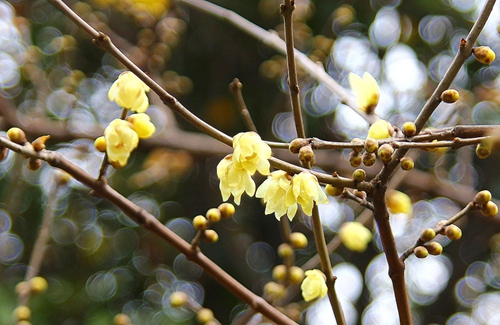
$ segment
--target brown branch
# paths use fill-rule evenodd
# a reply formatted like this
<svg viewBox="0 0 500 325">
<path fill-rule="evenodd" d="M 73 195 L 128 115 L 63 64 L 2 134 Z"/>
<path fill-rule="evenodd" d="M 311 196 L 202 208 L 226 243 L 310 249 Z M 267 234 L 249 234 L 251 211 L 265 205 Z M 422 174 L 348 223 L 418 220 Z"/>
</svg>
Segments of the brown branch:
<svg viewBox="0 0 500 325">
<path fill-rule="evenodd" d="M 246 124 L 247 129 L 248 129 L 257 133 L 258 133 L 257 129 L 251 117 L 249 110 L 248 110 L 242 95 L 242 85 L 239 79 L 235 78 L 229 87 L 235 96 L 239 106 L 241 115 L 242 115 L 244 123 Z"/>
<path fill-rule="evenodd" d="M 111 187 L 104 181 L 100 181 L 95 179 L 79 167 L 75 165 L 56 152 L 44 150 L 40 152 L 36 152 L 12 142 L 6 138 L 0 136 L 0 144 L 14 151 L 30 157 L 41 159 L 47 162 L 52 166 L 64 170 L 78 181 L 92 189 L 95 195 L 105 198 L 119 208 L 128 216 L 138 224 L 157 235 L 185 255 L 187 259 L 196 263 L 215 279 L 252 308 L 261 313 L 273 321 L 279 324 L 296 324 L 267 303 L 264 299 L 254 294 L 240 283 L 233 278 L 201 252 L 197 250 L 192 250 L 191 245 L 169 229 L 155 217 L 124 197 Z"/>
</svg>

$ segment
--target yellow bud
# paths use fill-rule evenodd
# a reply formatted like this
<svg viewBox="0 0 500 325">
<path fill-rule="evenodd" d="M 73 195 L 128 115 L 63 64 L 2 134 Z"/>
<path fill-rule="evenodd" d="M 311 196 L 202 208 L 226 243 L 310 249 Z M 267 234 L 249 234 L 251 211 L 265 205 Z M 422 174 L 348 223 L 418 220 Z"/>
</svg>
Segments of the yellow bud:
<svg viewBox="0 0 500 325">
<path fill-rule="evenodd" d="M 344 189 L 343 187 L 335 187 L 330 184 L 327 184 L 325 188 L 326 193 L 331 196 L 339 196 L 343 193 Z"/>
<path fill-rule="evenodd" d="M 414 167 L 414 162 L 412 158 L 408 157 L 403 157 L 401 160 L 401 168 L 406 171 L 412 170 Z"/>
<path fill-rule="evenodd" d="M 427 257 L 429 253 L 427 249 L 423 246 L 416 246 L 413 251 L 416 257 L 419 258 L 423 258 Z"/>
<path fill-rule="evenodd" d="M 402 127 L 402 131 L 405 136 L 407 137 L 411 137 L 415 135 L 416 133 L 416 125 L 412 122 L 405 122 Z"/>
<path fill-rule="evenodd" d="M 44 135 L 46 136 L 41 136 L 34 140 L 32 144 L 35 151 L 39 152 L 40 151 L 46 148 L 45 144 L 48 139 L 50 138 L 50 135 Z"/>
<path fill-rule="evenodd" d="M 214 319 L 214 315 L 211 309 L 205 308 L 203 308 L 198 311 L 196 316 L 199 323 L 204 324 Z"/>
<path fill-rule="evenodd" d="M 388 122 L 384 120 L 378 120 L 370 126 L 367 138 L 372 138 L 377 140 L 386 139 L 392 137 L 394 130 L 393 126 Z M 366 147 L 366 142 L 365 144 L 365 149 Z"/>
<path fill-rule="evenodd" d="M 359 153 L 363 150 L 364 146 L 364 144 L 363 140 L 358 138 L 355 138 L 351 140 L 351 144 L 357 146 L 352 148 L 353 152 L 358 153 Z"/>
<path fill-rule="evenodd" d="M 284 244 L 279 245 L 278 250 L 278 255 L 283 258 L 288 257 L 289 257 L 293 254 L 293 250 L 292 246 L 286 243 L 282 243 Z"/>
<path fill-rule="evenodd" d="M 383 144 L 378 150 L 378 155 L 381 160 L 384 164 L 387 164 L 392 160 L 392 156 L 394 152 L 394 148 L 389 144 Z"/>
<path fill-rule="evenodd" d="M 462 230 L 458 227 L 455 225 L 451 224 L 445 228 L 445 233 L 447 237 L 451 240 L 459 240 L 462 236 Z"/>
<path fill-rule="evenodd" d="M 441 100 L 446 103 L 452 103 L 456 102 L 459 98 L 459 94 L 457 90 L 453 89 L 446 89 L 441 95 Z"/>
<path fill-rule="evenodd" d="M 410 197 L 404 193 L 394 190 L 388 190 L 386 198 L 386 203 L 388 208 L 390 212 L 394 214 L 399 213 L 403 213 L 411 215 L 412 211 L 412 206 Z"/>
<path fill-rule="evenodd" d="M 376 160 L 376 155 L 373 153 L 369 152 L 365 152 L 362 157 L 363 164 L 367 167 L 373 166 L 375 164 Z"/>
<path fill-rule="evenodd" d="M 273 268 L 272 276 L 275 281 L 285 281 L 286 277 L 287 270 L 285 265 L 278 265 Z"/>
<path fill-rule="evenodd" d="M 434 239 L 436 235 L 435 231 L 431 228 L 427 228 L 423 230 L 420 236 L 420 240 L 424 242 L 430 241 L 430 240 Z"/>
<path fill-rule="evenodd" d="M 437 242 L 430 242 L 425 245 L 430 255 L 439 255 L 442 253 L 443 249 L 442 245 Z"/>
<path fill-rule="evenodd" d="M 204 216 L 200 215 L 199 215 L 193 218 L 193 225 L 195 229 L 200 230 L 205 230 L 207 227 L 207 220 Z"/>
<path fill-rule="evenodd" d="M 491 192 L 487 190 L 483 190 L 483 191 L 478 192 L 475 197 L 474 202 L 479 205 L 483 205 L 490 201 L 491 201 L 492 197 Z"/>
<path fill-rule="evenodd" d="M 362 169 L 357 169 L 353 172 L 352 176 L 355 182 L 360 182 L 364 180 L 365 180 L 366 176 L 366 172 Z"/>
<path fill-rule="evenodd" d="M 314 165 L 315 161 L 315 155 L 313 149 L 309 146 L 305 146 L 299 149 L 299 159 L 303 166 L 310 166 Z"/>
<path fill-rule="evenodd" d="M 48 284 L 45 278 L 38 276 L 36 276 L 29 280 L 29 284 L 31 292 L 34 294 L 39 294 L 44 292 L 47 290 Z"/>
<path fill-rule="evenodd" d="M 170 306 L 176 308 L 184 306 L 187 302 L 189 298 L 187 294 L 185 292 L 177 291 L 175 292 L 173 292 L 170 296 L 169 303 L 170 301 Z"/>
<path fill-rule="evenodd" d="M 282 285 L 272 281 L 265 284 L 263 289 L 265 294 L 271 301 L 276 299 L 283 295 L 285 291 L 285 287 Z"/>
<path fill-rule="evenodd" d="M 21 281 L 15 286 L 15 290 L 18 295 L 23 295 L 28 293 L 31 289 L 29 283 L 28 283 L 25 281 Z"/>
<path fill-rule="evenodd" d="M 221 213 L 218 209 L 214 208 L 212 208 L 208 210 L 206 214 L 206 218 L 211 222 L 214 223 L 220 221 L 221 217 Z"/>
<path fill-rule="evenodd" d="M 21 129 L 17 127 L 12 127 L 7 131 L 7 135 L 11 141 L 16 143 L 22 145 L 27 142 L 27 140 L 25 132 Z"/>
<path fill-rule="evenodd" d="M 498 212 L 498 207 L 493 201 L 489 201 L 480 208 L 481 213 L 486 217 L 494 217 Z"/>
<path fill-rule="evenodd" d="M 290 243 L 295 249 L 301 249 L 307 247 L 308 243 L 308 239 L 307 238 L 303 233 L 299 232 L 292 232 L 289 237 Z"/>
<path fill-rule="evenodd" d="M 370 153 L 373 153 L 377 151 L 379 146 L 378 147 L 378 143 L 375 139 L 371 138 L 367 138 L 364 146 L 366 151 Z"/>
<path fill-rule="evenodd" d="M 309 140 L 302 138 L 297 138 L 290 142 L 289 147 L 290 152 L 295 154 L 299 153 L 299 150 L 303 147 L 309 144 Z"/>
<path fill-rule="evenodd" d="M 121 313 L 114 316 L 113 321 L 114 325 L 127 325 L 131 324 L 131 321 L 128 315 Z"/>
<path fill-rule="evenodd" d="M 101 136 L 97 138 L 96 139 L 94 142 L 94 147 L 100 152 L 106 152 L 106 141 L 104 136 Z"/>
<path fill-rule="evenodd" d="M 490 64 L 495 58 L 495 53 L 490 47 L 484 46 L 480 46 L 472 49 L 472 51 L 477 61 L 483 64 Z"/>
<path fill-rule="evenodd" d="M 300 267 L 296 266 L 292 266 L 290 269 L 290 282 L 293 284 L 299 284 L 303 281 L 304 277 L 304 272 Z"/>
<path fill-rule="evenodd" d="M 29 320 L 31 316 L 31 310 L 26 306 L 18 306 L 13 312 L 13 316 L 16 321 Z"/>
<path fill-rule="evenodd" d="M 350 164 L 352 167 L 356 167 L 360 166 L 362 161 L 362 157 L 360 154 L 353 151 L 349 153 L 349 160 Z"/>
<path fill-rule="evenodd" d="M 222 219 L 226 219 L 230 218 L 234 215 L 235 211 L 235 206 L 230 203 L 221 203 L 218 208 L 221 214 Z"/>
<path fill-rule="evenodd" d="M 204 237 L 206 241 L 210 243 L 214 243 L 218 241 L 219 237 L 216 231 L 212 230 L 213 229 L 209 229 L 205 231 L 205 235 Z"/>
<path fill-rule="evenodd" d="M 485 144 L 481 143 L 479 143 L 476 148 L 476 154 L 478 158 L 483 159 L 487 158 L 491 153 L 491 147 Z"/>
<path fill-rule="evenodd" d="M 32 171 L 37 171 L 42 165 L 42 161 L 39 159 L 30 157 L 29 159 L 28 157 L 28 162 L 27 167 Z"/>
</svg>

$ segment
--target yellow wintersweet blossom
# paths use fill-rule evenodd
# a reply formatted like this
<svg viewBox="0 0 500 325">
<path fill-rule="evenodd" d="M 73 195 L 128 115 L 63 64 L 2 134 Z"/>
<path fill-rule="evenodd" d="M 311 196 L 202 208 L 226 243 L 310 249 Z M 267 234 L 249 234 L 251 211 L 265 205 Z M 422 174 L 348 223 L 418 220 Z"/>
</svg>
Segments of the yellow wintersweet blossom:
<svg viewBox="0 0 500 325">
<path fill-rule="evenodd" d="M 341 240 L 345 247 L 346 247 L 350 250 L 358 252 L 363 252 L 367 249 L 367 245 L 372 239 L 372 233 L 364 225 L 359 222 L 345 222 L 341 227 L 339 231 L 339 235 Z"/>
<path fill-rule="evenodd" d="M 119 119 L 115 119 L 105 128 L 104 135 L 106 145 L 106 149 L 108 160 L 115 168 L 121 168 L 126 166 L 131 152 L 137 147 L 139 139 L 137 134 L 134 130 L 132 124 L 127 121 Z"/>
<path fill-rule="evenodd" d="M 128 116 L 126 120 L 133 124 L 135 132 L 136 132 L 140 139 L 146 139 L 152 136 L 156 130 L 154 125 L 150 120 L 150 116 L 144 113 L 136 113 L 138 114 L 133 114 L 129 116 Z"/>
<path fill-rule="evenodd" d="M 326 278 L 325 274 L 321 271 L 317 269 L 312 269 L 314 270 L 309 270 L 305 272 L 305 278 L 301 285 L 302 296 L 306 302 L 319 298 L 323 298 L 327 293 L 328 289 L 326 283 Z"/>
<path fill-rule="evenodd" d="M 388 122 L 384 120 L 377 120 L 376 122 L 371 125 L 368 133 L 367 138 L 372 138 L 377 140 L 386 139 L 392 137 L 394 130 L 393 126 Z"/>
<path fill-rule="evenodd" d="M 286 203 L 286 195 L 291 186 L 291 177 L 284 171 L 279 170 L 271 173 L 265 181 L 261 184 L 257 190 L 256 195 L 257 198 L 262 198 L 264 203 L 266 204 L 265 215 L 270 214 L 274 212 L 277 219 L 279 220 L 283 215 L 289 211 L 292 212 L 293 206 L 288 206 Z M 295 214 L 293 211 L 293 215 L 289 214 L 289 218 L 292 219 Z M 294 204 L 296 210 L 297 209 L 296 204 Z"/>
<path fill-rule="evenodd" d="M 351 72 L 348 76 L 350 87 L 356 96 L 358 104 L 362 110 L 368 114 L 372 114 L 379 101 L 380 94 L 380 90 L 378 85 L 376 81 L 370 73 L 365 72 L 362 78 L 358 75 Z"/>
<path fill-rule="evenodd" d="M 150 89 L 146 84 L 130 71 L 127 71 L 122 73 L 109 89 L 108 96 L 109 100 L 114 101 L 122 107 L 140 113 L 145 112 L 150 104 L 146 94 Z"/>
<path fill-rule="evenodd" d="M 231 194 L 234 196 L 234 202 L 238 205 L 240 204 L 241 196 L 245 191 L 249 196 L 253 196 L 255 192 L 255 184 L 249 172 L 245 169 L 236 167 L 233 160 L 233 155 L 229 154 L 217 165 L 217 175 L 220 180 L 220 189 L 224 202 L 229 198 Z"/>
<path fill-rule="evenodd" d="M 324 203 L 323 204 L 329 203 L 326 195 L 321 188 L 316 177 L 312 174 L 308 172 L 301 172 L 301 173 L 294 175 L 292 179 L 292 184 L 290 188 L 287 192 L 286 200 L 286 204 L 289 208 L 287 214 L 290 219 L 294 218 L 297 208 L 297 203 L 300 204 L 305 214 L 311 217 L 314 204 Z"/>
<path fill-rule="evenodd" d="M 412 205 L 410 197 L 404 193 L 396 190 L 389 190 L 386 195 L 386 203 L 387 207 L 392 214 L 403 213 L 408 215 L 412 215 Z"/>
<path fill-rule="evenodd" d="M 248 171 L 252 176 L 257 169 L 262 175 L 268 175 L 270 172 L 270 165 L 268 160 L 271 156 L 272 152 L 270 147 L 264 142 L 262 140 L 258 134 L 253 132 L 238 133 L 233 139 L 233 149 L 234 147 L 233 160 L 236 168 L 242 168 Z"/>
</svg>

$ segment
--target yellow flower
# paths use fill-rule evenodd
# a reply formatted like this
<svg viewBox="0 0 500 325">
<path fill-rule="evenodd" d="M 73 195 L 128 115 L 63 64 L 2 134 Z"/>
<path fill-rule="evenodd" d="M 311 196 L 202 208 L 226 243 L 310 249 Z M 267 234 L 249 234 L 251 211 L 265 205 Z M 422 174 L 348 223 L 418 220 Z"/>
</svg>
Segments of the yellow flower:
<svg viewBox="0 0 500 325">
<path fill-rule="evenodd" d="M 274 212 L 276 217 L 279 220 L 288 211 L 293 212 L 293 215 L 289 214 L 289 218 L 292 219 L 297 208 L 296 203 L 291 206 L 286 204 L 286 195 L 291 186 L 291 177 L 285 172 L 280 170 L 271 173 L 265 181 L 261 184 L 257 190 L 256 195 L 257 198 L 262 198 L 264 203 L 266 204 L 265 215 L 270 214 Z"/>
<path fill-rule="evenodd" d="M 233 147 L 234 149 L 233 158 L 236 168 L 243 168 L 253 175 L 257 169 L 262 175 L 268 175 L 270 171 L 270 165 L 268 160 L 272 155 L 271 149 L 267 144 L 263 142 L 258 134 L 253 132 L 238 133 L 233 139 Z"/>
<path fill-rule="evenodd" d="M 110 88 L 108 94 L 109 100 L 114 101 L 122 107 L 140 113 L 146 111 L 149 105 L 149 101 L 146 94 L 149 90 L 148 86 L 134 74 L 130 70 L 122 73 Z"/>
<path fill-rule="evenodd" d="M 305 278 L 301 285 L 302 295 L 305 301 L 307 302 L 315 299 L 324 297 L 327 293 L 328 289 L 326 283 L 326 277 L 323 272 L 317 269 L 312 269 L 314 270 L 309 270 L 305 272 Z"/>
<path fill-rule="evenodd" d="M 388 190 L 386 197 L 386 203 L 389 210 L 392 214 L 403 213 L 408 215 L 412 215 L 412 205 L 410 197 L 404 193 L 396 190 Z"/>
<path fill-rule="evenodd" d="M 345 246 L 350 250 L 358 252 L 363 252 L 367 249 L 367 245 L 372 239 L 372 233 L 362 224 L 358 222 L 345 222 L 341 227 L 339 233 L 340 238 Z"/>
<path fill-rule="evenodd" d="M 137 133 L 140 139 L 146 139 L 152 136 L 156 130 L 154 125 L 151 121 L 150 123 L 150 116 L 144 113 L 140 113 L 136 114 L 133 114 L 126 118 L 128 119 L 126 120 L 133 124 L 135 132 Z"/>
<path fill-rule="evenodd" d="M 377 140 L 386 139 L 392 137 L 394 130 L 393 126 L 388 122 L 384 120 L 377 120 L 376 122 L 371 125 L 368 133 L 367 138 L 372 138 Z"/>
<path fill-rule="evenodd" d="M 230 154 L 225 157 L 217 166 L 217 175 L 220 180 L 220 189 L 224 202 L 229 198 L 231 194 L 234 196 L 234 202 L 238 205 L 240 204 L 241 196 L 245 191 L 249 196 L 253 196 L 255 192 L 255 184 L 250 174 L 246 169 L 240 168 L 236 168 L 235 164 L 234 164 L 232 155 Z"/>
<path fill-rule="evenodd" d="M 104 135 L 106 146 L 106 150 L 109 162 L 116 168 L 121 168 L 126 166 L 128 160 L 131 152 L 137 147 L 139 138 L 137 134 L 134 130 L 132 124 L 124 120 L 119 119 L 115 119 L 105 128 Z"/>
<path fill-rule="evenodd" d="M 349 83 L 352 90 L 356 96 L 358 104 L 363 111 L 369 114 L 373 112 L 379 101 L 380 94 L 380 90 L 378 85 L 376 81 L 369 72 L 365 72 L 362 78 L 358 75 L 353 73 L 349 73 L 348 78 Z"/>
<path fill-rule="evenodd" d="M 301 172 L 301 173 L 294 175 L 292 179 L 292 184 L 290 188 L 287 192 L 286 201 L 286 205 L 290 207 L 287 214 L 290 219 L 294 217 L 297 209 L 296 203 L 300 204 L 305 214 L 311 216 L 314 204 L 324 203 L 328 203 L 328 200 L 325 194 L 319 185 L 317 178 L 312 174 L 308 172 Z"/>
</svg>

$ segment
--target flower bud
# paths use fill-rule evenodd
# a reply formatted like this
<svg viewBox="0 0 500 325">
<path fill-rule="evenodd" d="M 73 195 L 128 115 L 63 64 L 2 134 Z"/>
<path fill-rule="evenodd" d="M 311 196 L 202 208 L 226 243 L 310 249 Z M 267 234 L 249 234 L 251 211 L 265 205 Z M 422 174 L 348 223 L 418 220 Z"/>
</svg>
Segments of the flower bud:
<svg viewBox="0 0 500 325">
<path fill-rule="evenodd" d="M 275 281 L 279 281 L 280 282 L 285 281 L 286 277 L 287 269 L 285 265 L 278 265 L 273 268 L 272 276 Z"/>
<path fill-rule="evenodd" d="M 100 152 L 106 152 L 106 141 L 104 136 L 99 136 L 101 137 L 96 138 L 94 142 L 94 147 Z"/>
<path fill-rule="evenodd" d="M 483 191 L 478 192 L 475 197 L 474 202 L 479 205 L 483 205 L 490 201 L 491 201 L 492 196 L 490 191 L 486 190 L 481 190 Z"/>
<path fill-rule="evenodd" d="M 40 276 L 36 276 L 29 280 L 30 291 L 34 294 L 39 294 L 44 292 L 47 290 L 48 284 L 45 278 L 44 278 Z"/>
<path fill-rule="evenodd" d="M 170 306 L 176 308 L 181 307 L 186 304 L 189 298 L 187 294 L 185 292 L 177 291 L 175 292 L 173 292 L 170 296 L 169 303 L 170 301 Z"/>
<path fill-rule="evenodd" d="M 205 232 L 204 237 L 206 241 L 210 243 L 214 243 L 218 241 L 219 237 L 216 231 L 212 230 L 212 229 L 205 230 Z"/>
<path fill-rule="evenodd" d="M 197 319 L 199 323 L 204 324 L 214 319 L 214 315 L 211 309 L 205 308 L 201 308 L 203 309 L 198 310 L 196 316 Z"/>
<path fill-rule="evenodd" d="M 37 171 L 42 165 L 42 161 L 39 159 L 30 157 L 29 159 L 28 157 L 28 162 L 27 167 L 32 171 Z"/>
<path fill-rule="evenodd" d="M 212 208 L 208 210 L 206 214 L 206 218 L 212 223 L 219 222 L 221 218 L 221 213 L 218 209 L 214 208 Z"/>
<path fill-rule="evenodd" d="M 365 180 L 366 176 L 366 172 L 362 169 L 357 169 L 353 172 L 352 176 L 355 182 L 360 182 L 364 180 Z"/>
<path fill-rule="evenodd" d="M 459 98 L 459 94 L 457 90 L 453 89 L 448 89 L 444 91 L 443 92 L 441 95 L 441 100 L 446 103 L 452 103 L 456 102 Z"/>
<path fill-rule="evenodd" d="M 27 141 L 26 135 L 24 131 L 21 129 L 17 127 L 12 127 L 7 131 L 7 135 L 12 142 L 22 145 L 26 143 Z"/>
<path fill-rule="evenodd" d="M 46 142 L 50 137 L 50 135 L 44 135 L 46 136 L 41 136 L 34 140 L 32 143 L 34 150 L 38 152 L 46 148 L 45 144 Z"/>
<path fill-rule="evenodd" d="M 416 133 L 416 125 L 412 122 L 405 122 L 402 127 L 402 131 L 405 136 L 407 137 L 411 137 L 415 135 Z"/>
<path fill-rule="evenodd" d="M 339 196 L 343 193 L 344 189 L 343 187 L 335 187 L 330 184 L 327 184 L 325 188 L 326 193 L 331 196 Z"/>
<path fill-rule="evenodd" d="M 366 192 L 364 191 L 360 191 L 356 189 L 353 192 L 354 195 L 359 198 L 363 200 L 366 200 L 367 196 Z"/>
<path fill-rule="evenodd" d="M 427 242 L 435 238 L 436 234 L 434 230 L 431 228 L 426 228 L 421 232 L 420 239 L 423 242 Z"/>
<path fill-rule="evenodd" d="M 31 316 L 31 309 L 26 306 L 18 306 L 18 307 L 14 309 L 13 314 L 14 318 L 16 321 L 29 320 Z"/>
<path fill-rule="evenodd" d="M 408 157 L 403 157 L 401 160 L 401 168 L 406 171 L 412 170 L 414 167 L 414 162 L 412 158 Z"/>
<path fill-rule="evenodd" d="M 230 203 L 222 203 L 218 208 L 221 214 L 221 217 L 224 219 L 228 219 L 232 217 L 234 215 L 235 211 L 235 206 Z"/>
<path fill-rule="evenodd" d="M 309 140 L 302 138 L 297 138 L 290 142 L 289 147 L 290 152 L 295 154 L 299 153 L 299 150 L 303 147 L 308 145 L 309 144 Z"/>
<path fill-rule="evenodd" d="M 353 151 L 349 153 L 349 161 L 351 166 L 353 167 L 357 167 L 361 165 L 362 159 L 361 155 L 360 154 Z"/>
<path fill-rule="evenodd" d="M 352 152 L 359 153 L 363 150 L 363 140 L 358 138 L 355 138 L 351 140 L 351 144 L 353 145 L 357 145 L 357 147 L 353 147 L 352 149 L 354 151 Z"/>
<path fill-rule="evenodd" d="M 389 144 L 383 144 L 378 150 L 378 155 L 381 160 L 384 164 L 388 164 L 392 159 L 392 155 L 394 152 L 394 148 Z"/>
<path fill-rule="evenodd" d="M 495 53 L 490 47 L 484 46 L 480 46 L 472 49 L 472 51 L 477 61 L 483 64 L 490 64 L 495 58 Z"/>
<path fill-rule="evenodd" d="M 304 272 L 300 267 L 296 266 L 292 266 L 290 269 L 290 279 L 289 279 L 292 284 L 299 284 L 303 281 L 304 277 Z"/>
<path fill-rule="evenodd" d="M 362 157 L 363 164 L 367 167 L 369 167 L 374 165 L 376 161 L 376 156 L 374 153 L 366 152 L 365 152 Z"/>
<path fill-rule="evenodd" d="M 489 201 L 480 208 L 481 213 L 486 217 L 494 217 L 498 212 L 498 207 L 493 201 Z"/>
<path fill-rule="evenodd" d="M 307 238 L 303 233 L 299 232 L 294 232 L 290 234 L 289 239 L 291 246 L 296 249 L 301 249 L 307 247 L 308 243 L 308 239 Z"/>
<path fill-rule="evenodd" d="M 365 150 L 370 153 L 373 153 L 378 150 L 378 144 L 377 140 L 376 140 L 372 138 L 367 138 L 365 141 Z"/>
<path fill-rule="evenodd" d="M 430 242 L 425 245 L 430 255 L 439 255 L 442 253 L 443 249 L 442 245 L 437 242 Z"/>
<path fill-rule="evenodd" d="M 476 154 L 478 158 L 483 159 L 487 158 L 491 153 L 491 147 L 485 144 L 481 143 L 479 143 L 476 148 Z"/>
<path fill-rule="evenodd" d="M 423 246 L 416 246 L 413 251 L 416 257 L 419 258 L 423 258 L 427 257 L 429 253 L 427 249 Z"/>
<path fill-rule="evenodd" d="M 207 220 L 204 216 L 200 215 L 199 215 L 193 218 L 193 225 L 195 229 L 201 231 L 201 230 L 205 230 L 207 227 Z"/>
<path fill-rule="evenodd" d="M 285 291 L 285 287 L 282 285 L 272 281 L 265 284 L 263 289 L 264 291 L 265 296 L 267 296 L 269 300 L 273 301 L 274 300 L 275 300 L 283 295 Z"/>
<path fill-rule="evenodd" d="M 438 234 L 445 235 L 445 230 L 447 226 L 448 221 L 446 220 L 442 220 L 437 223 L 436 227 L 442 229 L 438 232 L 440 233 Z"/>
<path fill-rule="evenodd" d="M 315 155 L 313 149 L 309 146 L 305 146 L 299 149 L 299 159 L 302 165 L 305 166 L 310 166 L 314 165 L 315 161 Z"/>
<path fill-rule="evenodd" d="M 293 254 L 293 250 L 292 246 L 286 243 L 282 243 L 284 244 L 279 245 L 278 250 L 278 255 L 283 258 L 289 257 Z"/>
<path fill-rule="evenodd" d="M 462 236 L 462 230 L 457 226 L 453 224 L 451 224 L 445 228 L 445 235 L 451 240 L 459 240 Z"/>
<path fill-rule="evenodd" d="M 9 151 L 9 149 L 5 147 L 0 145 L 0 162 L 4 160 L 8 155 Z"/>
</svg>

